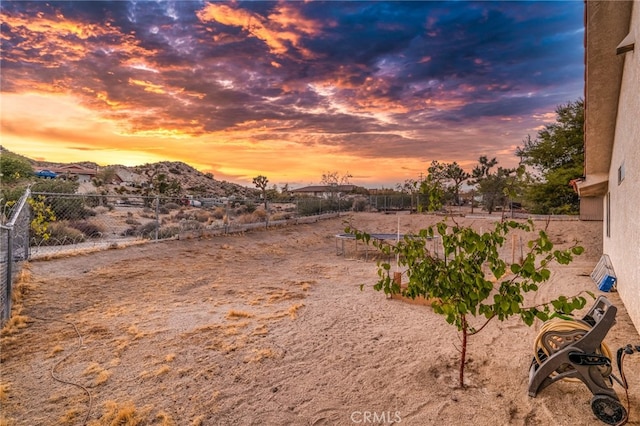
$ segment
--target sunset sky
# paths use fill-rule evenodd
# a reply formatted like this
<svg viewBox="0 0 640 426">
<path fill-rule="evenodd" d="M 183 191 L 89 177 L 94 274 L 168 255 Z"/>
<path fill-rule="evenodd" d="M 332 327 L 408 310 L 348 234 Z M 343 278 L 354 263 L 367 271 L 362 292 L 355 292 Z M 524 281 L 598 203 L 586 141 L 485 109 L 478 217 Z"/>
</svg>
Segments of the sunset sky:
<svg viewBox="0 0 640 426">
<path fill-rule="evenodd" d="M 540 127 L 554 121 L 556 107 L 583 96 L 583 0 L 564 2 L 387 2 L 377 1 L 283 2 L 127 1 L 23 2 L 1 1 L 1 144 L 8 149 L 35 159 L 58 162 L 93 161 L 101 165 L 135 165 L 160 161 L 182 161 L 219 179 L 251 186 L 253 176 L 266 175 L 270 183 L 295 187 L 318 183 L 325 172 L 351 173 L 351 183 L 367 187 L 392 187 L 409 179 L 418 179 L 432 161 L 457 162 L 469 172 L 482 154 L 497 158 L 501 166 L 516 165 L 515 149 L 527 135 L 535 137 Z"/>
</svg>

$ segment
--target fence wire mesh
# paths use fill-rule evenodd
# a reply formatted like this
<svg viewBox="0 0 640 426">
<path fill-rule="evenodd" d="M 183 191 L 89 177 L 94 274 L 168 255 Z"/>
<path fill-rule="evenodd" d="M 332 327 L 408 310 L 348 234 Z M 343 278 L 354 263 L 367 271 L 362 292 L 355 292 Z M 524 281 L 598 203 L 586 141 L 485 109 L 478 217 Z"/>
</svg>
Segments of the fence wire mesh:
<svg viewBox="0 0 640 426">
<path fill-rule="evenodd" d="M 262 200 L 227 200 L 202 198 L 198 199 L 86 194 L 46 193 L 33 192 L 31 202 L 34 212 L 34 219 L 29 242 L 32 258 L 49 257 L 69 252 L 122 246 L 143 241 L 232 233 L 253 229 L 284 225 L 314 220 L 320 215 L 333 214 L 351 209 L 356 204 L 354 200 L 311 198 L 296 199 L 278 203 L 267 202 L 266 207 Z"/>
</svg>

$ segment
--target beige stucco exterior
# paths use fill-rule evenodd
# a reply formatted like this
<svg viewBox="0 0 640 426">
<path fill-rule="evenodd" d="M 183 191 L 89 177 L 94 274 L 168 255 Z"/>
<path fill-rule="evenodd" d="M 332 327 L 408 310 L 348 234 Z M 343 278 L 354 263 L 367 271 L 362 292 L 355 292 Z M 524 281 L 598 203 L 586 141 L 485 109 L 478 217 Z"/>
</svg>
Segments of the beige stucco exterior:
<svg viewBox="0 0 640 426">
<path fill-rule="evenodd" d="M 624 58 L 624 65 L 620 88 L 612 156 L 609 171 L 609 185 L 608 196 L 609 208 L 605 210 L 603 250 L 612 259 L 618 279 L 617 289 L 636 328 L 640 331 L 640 43 L 636 43 L 634 50 L 621 54 Z M 633 7 L 631 23 L 629 30 L 635 40 L 640 41 L 640 2 L 636 2 Z M 619 181 L 619 174 L 624 172 L 624 179 Z"/>
<path fill-rule="evenodd" d="M 578 185 L 580 196 L 602 197 L 604 213 L 603 228 L 603 252 L 610 256 L 617 278 L 617 290 L 636 328 L 640 330 L 640 66 L 640 2 L 586 1 L 586 12 L 585 161 L 585 180 Z M 615 51 L 623 45 L 627 47 L 626 52 Z M 633 50 L 627 49 L 635 42 Z"/>
</svg>

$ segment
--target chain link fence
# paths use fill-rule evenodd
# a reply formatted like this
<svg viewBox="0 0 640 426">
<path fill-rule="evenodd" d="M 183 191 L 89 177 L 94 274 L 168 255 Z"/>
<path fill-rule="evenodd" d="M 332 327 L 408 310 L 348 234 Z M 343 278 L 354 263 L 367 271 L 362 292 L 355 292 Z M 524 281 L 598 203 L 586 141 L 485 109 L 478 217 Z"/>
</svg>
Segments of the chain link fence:
<svg viewBox="0 0 640 426">
<path fill-rule="evenodd" d="M 145 241 L 153 241 L 175 238 L 191 238 L 206 235 L 215 235 L 240 232 L 248 230 L 315 221 L 319 218 L 338 214 L 353 209 L 354 200 L 336 199 L 304 198 L 275 203 L 248 199 L 184 198 L 109 195 L 52 193 L 32 192 L 31 204 L 35 217 L 30 236 L 31 258 L 51 257 L 72 251 L 80 251 L 118 247 Z"/>
<path fill-rule="evenodd" d="M 11 317 L 12 291 L 12 287 L 15 277 L 20 271 L 23 262 L 29 258 L 29 234 L 31 217 L 28 202 L 30 195 L 28 188 L 23 195 L 17 202 L 5 205 L 7 211 L 2 211 L 2 223 L 0 223 L 0 322 L 1 326 Z"/>
</svg>

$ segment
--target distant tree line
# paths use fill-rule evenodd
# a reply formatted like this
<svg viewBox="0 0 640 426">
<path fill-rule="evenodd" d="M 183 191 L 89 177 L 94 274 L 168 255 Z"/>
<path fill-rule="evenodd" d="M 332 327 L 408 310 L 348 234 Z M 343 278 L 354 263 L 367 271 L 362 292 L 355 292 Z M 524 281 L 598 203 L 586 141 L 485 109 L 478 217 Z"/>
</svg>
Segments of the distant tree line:
<svg viewBox="0 0 640 426">
<path fill-rule="evenodd" d="M 556 107 L 556 122 L 545 126 L 533 140 L 530 135 L 523 140 L 523 145 L 517 148 L 515 155 L 520 158 L 519 167 L 507 168 L 499 167 L 496 158 L 481 156 L 470 174 L 466 172 L 456 163 L 441 163 L 434 160 L 427 169 L 426 177 L 420 180 L 407 180 L 396 188 L 400 193 L 411 194 L 412 204 L 415 196 L 416 204 L 415 208 L 420 211 L 437 211 L 447 205 L 459 205 L 466 201 L 473 206 L 477 203 L 490 213 L 498 209 L 506 209 L 515 205 L 520 206 L 535 214 L 579 214 L 579 199 L 570 182 L 583 175 L 584 153 L 584 100 L 579 100 Z M 460 195 L 461 187 L 466 183 L 470 188 L 470 199 L 463 201 Z"/>
</svg>

